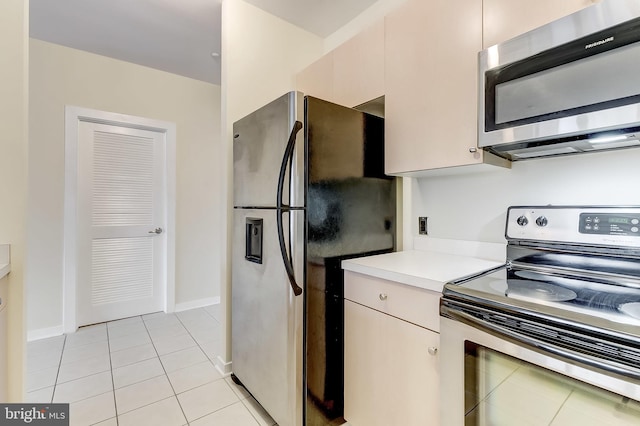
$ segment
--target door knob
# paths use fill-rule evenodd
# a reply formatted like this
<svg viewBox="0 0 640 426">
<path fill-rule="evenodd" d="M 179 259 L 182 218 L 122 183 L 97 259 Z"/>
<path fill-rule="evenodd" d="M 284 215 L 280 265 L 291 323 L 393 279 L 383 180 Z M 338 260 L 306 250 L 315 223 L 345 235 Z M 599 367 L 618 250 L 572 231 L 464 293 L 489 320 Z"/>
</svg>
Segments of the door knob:
<svg viewBox="0 0 640 426">
<path fill-rule="evenodd" d="M 163 231 L 163 229 L 159 227 L 154 230 L 147 232 L 150 234 L 161 234 Z"/>
</svg>

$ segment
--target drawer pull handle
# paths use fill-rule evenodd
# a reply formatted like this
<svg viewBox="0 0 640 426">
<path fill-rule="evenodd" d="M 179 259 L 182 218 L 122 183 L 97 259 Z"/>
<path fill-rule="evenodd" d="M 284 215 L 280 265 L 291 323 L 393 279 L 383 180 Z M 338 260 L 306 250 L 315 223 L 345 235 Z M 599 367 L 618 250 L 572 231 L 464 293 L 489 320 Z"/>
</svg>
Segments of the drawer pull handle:
<svg viewBox="0 0 640 426">
<path fill-rule="evenodd" d="M 379 295 L 379 299 L 382 301 L 388 300 L 387 299 L 388 295 L 384 293 L 380 293 Z"/>
<path fill-rule="evenodd" d="M 429 347 L 428 350 L 429 355 L 435 356 L 437 353 L 438 352 L 438 348 L 434 347 Z"/>
</svg>

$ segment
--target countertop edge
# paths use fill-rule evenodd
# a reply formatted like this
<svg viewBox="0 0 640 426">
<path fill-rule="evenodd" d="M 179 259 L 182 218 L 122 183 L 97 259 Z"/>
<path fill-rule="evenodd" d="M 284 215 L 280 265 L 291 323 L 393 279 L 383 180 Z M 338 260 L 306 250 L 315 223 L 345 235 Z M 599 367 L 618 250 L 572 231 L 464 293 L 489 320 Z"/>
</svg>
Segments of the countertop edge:
<svg viewBox="0 0 640 426">
<path fill-rule="evenodd" d="M 462 256 L 445 253 L 410 250 L 405 251 L 344 260 L 341 265 L 344 270 L 358 273 L 431 291 L 441 292 L 446 283 L 460 278 L 489 270 L 505 263 L 471 256 Z"/>
<path fill-rule="evenodd" d="M 354 272 L 399 283 L 421 288 L 423 289 L 440 293 L 442 290 L 445 283 L 435 280 L 430 279 L 388 270 L 380 268 L 375 268 L 368 266 L 361 265 L 345 261 L 342 264 L 342 268 L 346 271 Z"/>
</svg>

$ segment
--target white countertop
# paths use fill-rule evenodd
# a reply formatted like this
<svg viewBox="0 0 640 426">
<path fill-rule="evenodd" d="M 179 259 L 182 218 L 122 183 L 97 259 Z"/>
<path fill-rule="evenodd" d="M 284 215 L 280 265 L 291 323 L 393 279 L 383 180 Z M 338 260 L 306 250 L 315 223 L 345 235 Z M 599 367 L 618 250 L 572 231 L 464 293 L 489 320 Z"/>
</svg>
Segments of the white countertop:
<svg viewBox="0 0 640 426">
<path fill-rule="evenodd" d="M 343 269 L 426 289 L 432 291 L 441 292 L 445 283 L 469 275 L 481 272 L 501 265 L 505 262 L 482 259 L 475 257 L 429 251 L 412 250 L 346 260 L 341 263 Z"/>
<path fill-rule="evenodd" d="M 10 271 L 10 244 L 0 244 L 0 279 L 7 275 Z"/>
</svg>

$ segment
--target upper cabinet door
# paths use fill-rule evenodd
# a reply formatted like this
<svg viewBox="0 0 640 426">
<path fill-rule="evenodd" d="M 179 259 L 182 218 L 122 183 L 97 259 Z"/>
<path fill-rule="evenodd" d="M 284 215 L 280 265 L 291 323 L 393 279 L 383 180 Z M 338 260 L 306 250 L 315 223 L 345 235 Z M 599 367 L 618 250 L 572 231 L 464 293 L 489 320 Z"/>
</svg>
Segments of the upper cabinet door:
<svg viewBox="0 0 640 426">
<path fill-rule="evenodd" d="M 388 174 L 405 174 L 432 169 L 482 163 L 484 154 L 477 149 L 477 54 L 481 49 L 482 27 L 482 0 L 409 0 L 385 19 L 385 40 L 385 169 Z"/>
<path fill-rule="evenodd" d="M 300 91 L 307 95 L 332 102 L 336 102 L 334 98 L 334 83 L 333 79 L 334 57 L 333 52 L 329 52 L 296 75 L 296 90 Z"/>
<path fill-rule="evenodd" d="M 483 49 L 504 41 L 587 7 L 599 2 L 599 0 L 496 0 L 484 0 L 483 15 Z"/>
<path fill-rule="evenodd" d="M 332 102 L 343 106 L 354 107 L 384 95 L 384 36 L 385 32 L 384 21 L 380 21 L 366 29 L 322 57 L 299 73 L 296 77 L 296 89 L 308 95 Z"/>
<path fill-rule="evenodd" d="M 384 37 L 385 32 L 384 21 L 380 20 L 379 22 L 366 29 L 334 50 L 333 55 L 334 94 L 336 103 L 347 106 L 353 107 L 384 95 L 384 68 L 385 64 Z"/>
</svg>

